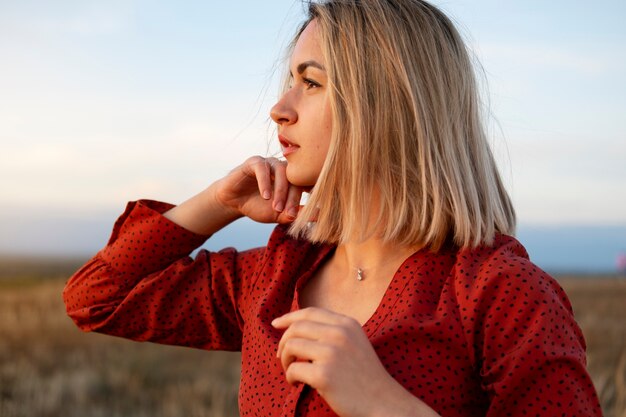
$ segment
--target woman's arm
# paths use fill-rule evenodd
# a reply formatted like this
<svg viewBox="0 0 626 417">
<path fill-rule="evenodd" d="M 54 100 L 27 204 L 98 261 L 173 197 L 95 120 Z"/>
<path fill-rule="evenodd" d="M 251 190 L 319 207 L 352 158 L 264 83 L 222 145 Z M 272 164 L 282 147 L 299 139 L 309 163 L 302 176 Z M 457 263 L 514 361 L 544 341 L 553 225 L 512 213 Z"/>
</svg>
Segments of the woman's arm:
<svg viewBox="0 0 626 417">
<path fill-rule="evenodd" d="M 208 236 L 238 217 L 246 215 L 258 221 L 277 221 L 286 222 L 289 218 L 285 212 L 297 207 L 301 191 L 288 185 L 284 176 L 284 164 L 279 161 L 253 157 L 204 191 L 177 207 L 162 203 L 147 201 L 129 203 L 126 211 L 117 221 L 107 246 L 68 280 L 63 294 L 68 313 L 80 328 L 86 331 L 96 331 L 132 339 L 213 349 L 238 350 L 241 337 L 240 301 L 263 249 L 241 252 L 230 249 L 215 253 L 201 251 L 194 261 L 188 255 L 205 241 Z"/>
<path fill-rule="evenodd" d="M 194 260 L 189 254 L 207 238 L 203 235 L 197 235 L 170 221 L 161 214 L 172 207 L 163 203 L 143 200 L 131 203 L 116 223 L 108 244 L 67 281 L 63 295 L 68 314 L 81 330 L 94 331 L 135 340 L 188 346 L 207 349 L 236 350 L 240 348 L 242 320 L 240 312 L 242 296 L 264 251 L 263 248 L 242 252 L 229 249 L 218 252 L 200 251 Z"/>
</svg>

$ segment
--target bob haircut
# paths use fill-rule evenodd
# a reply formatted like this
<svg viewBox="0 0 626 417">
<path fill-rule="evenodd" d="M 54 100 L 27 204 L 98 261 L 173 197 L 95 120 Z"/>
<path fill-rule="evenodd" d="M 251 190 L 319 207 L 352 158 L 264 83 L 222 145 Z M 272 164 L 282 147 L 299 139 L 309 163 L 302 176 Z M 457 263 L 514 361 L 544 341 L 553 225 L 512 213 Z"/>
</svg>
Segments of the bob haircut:
<svg viewBox="0 0 626 417">
<path fill-rule="evenodd" d="M 392 243 L 438 250 L 445 244 L 472 247 L 491 244 L 496 234 L 514 234 L 515 212 L 499 175 L 482 123 L 477 85 L 470 55 L 461 37 L 450 20 L 434 6 L 422 0 L 327 0 L 308 2 L 308 16 L 290 45 L 291 51 L 306 25 L 314 19 L 318 24 L 321 45 L 326 65 L 333 128 L 327 157 L 308 201 L 290 228 L 290 234 L 316 242 L 337 243 L 374 238 Z"/>
</svg>

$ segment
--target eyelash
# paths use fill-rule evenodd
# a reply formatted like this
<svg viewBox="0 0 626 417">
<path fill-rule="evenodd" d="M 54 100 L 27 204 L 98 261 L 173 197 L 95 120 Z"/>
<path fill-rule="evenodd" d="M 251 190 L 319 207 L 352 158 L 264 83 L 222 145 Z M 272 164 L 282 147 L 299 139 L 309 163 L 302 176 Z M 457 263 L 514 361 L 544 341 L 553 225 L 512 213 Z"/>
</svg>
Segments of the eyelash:
<svg viewBox="0 0 626 417">
<path fill-rule="evenodd" d="M 307 90 L 316 87 L 321 87 L 319 86 L 321 85 L 316 82 L 307 78 L 303 78 L 303 83 L 307 86 Z"/>
<path fill-rule="evenodd" d="M 305 85 L 307 90 L 314 88 L 317 88 L 322 86 L 318 83 L 310 79 L 306 78 L 302 78 L 303 85 L 304 83 Z M 293 86 L 293 78 L 292 78 L 289 83 L 288 87 L 290 90 Z"/>
</svg>

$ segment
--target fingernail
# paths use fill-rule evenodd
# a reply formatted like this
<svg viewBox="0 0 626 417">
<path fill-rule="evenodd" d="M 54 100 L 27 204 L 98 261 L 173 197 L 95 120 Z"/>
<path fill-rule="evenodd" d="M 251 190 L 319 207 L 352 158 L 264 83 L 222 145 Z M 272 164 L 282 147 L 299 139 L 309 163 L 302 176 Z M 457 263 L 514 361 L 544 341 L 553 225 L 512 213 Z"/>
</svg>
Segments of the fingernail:
<svg viewBox="0 0 626 417">
<path fill-rule="evenodd" d="M 281 201 L 279 201 L 275 206 L 276 211 L 282 212 L 284 208 L 284 203 Z"/>
<path fill-rule="evenodd" d="M 275 327 L 276 327 L 276 323 L 278 319 L 274 319 L 273 321 L 272 319 L 271 325 Z"/>
<path fill-rule="evenodd" d="M 271 194 L 269 190 L 268 192 L 267 190 L 263 192 L 263 198 L 267 200 L 271 198 Z"/>
<path fill-rule="evenodd" d="M 288 210 L 288 215 L 293 218 L 295 218 L 297 216 L 298 210 L 294 207 L 293 207 Z"/>
</svg>

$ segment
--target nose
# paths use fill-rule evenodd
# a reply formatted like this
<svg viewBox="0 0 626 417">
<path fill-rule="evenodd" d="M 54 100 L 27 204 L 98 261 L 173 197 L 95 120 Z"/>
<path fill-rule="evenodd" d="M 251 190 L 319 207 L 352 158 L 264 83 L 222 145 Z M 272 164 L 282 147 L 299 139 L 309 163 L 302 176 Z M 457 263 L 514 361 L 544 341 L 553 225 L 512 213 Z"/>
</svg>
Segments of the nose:
<svg viewBox="0 0 626 417">
<path fill-rule="evenodd" d="M 273 121 L 279 125 L 287 125 L 295 123 L 298 119 L 298 115 L 290 101 L 287 92 L 281 98 L 272 108 L 270 112 L 270 116 L 273 120 Z"/>
</svg>

